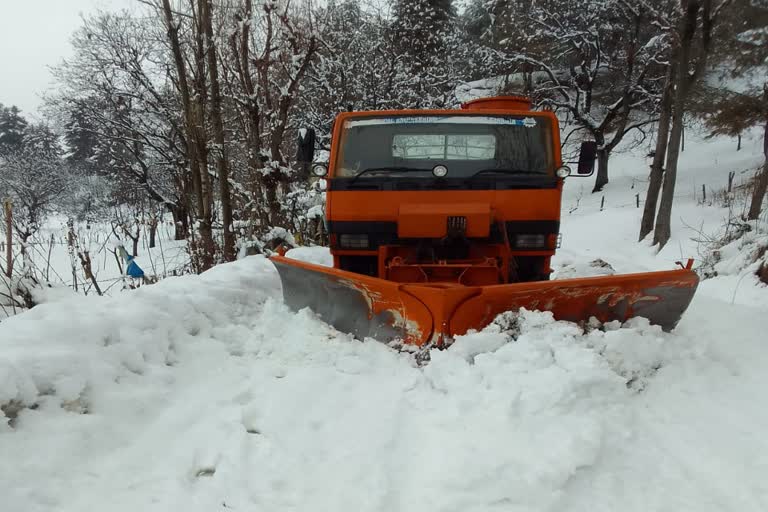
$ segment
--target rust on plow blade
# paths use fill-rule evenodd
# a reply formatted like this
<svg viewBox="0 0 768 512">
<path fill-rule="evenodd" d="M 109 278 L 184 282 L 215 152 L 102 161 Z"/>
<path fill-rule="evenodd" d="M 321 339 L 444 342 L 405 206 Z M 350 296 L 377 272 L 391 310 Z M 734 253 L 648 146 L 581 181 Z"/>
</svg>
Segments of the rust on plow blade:
<svg viewBox="0 0 768 512">
<path fill-rule="evenodd" d="M 482 329 L 501 313 L 522 308 L 529 310 L 551 311 L 555 319 L 577 322 L 586 321 L 593 317 L 602 322 L 617 320 L 622 322 L 639 315 L 668 331 L 674 328 L 692 299 L 698 284 L 698 276 L 689 268 L 654 272 L 484 286 L 468 286 L 446 283 L 398 283 L 274 255 L 271 259 L 279 272 L 286 304 L 295 311 L 308 307 L 326 322 L 343 332 L 350 333 L 360 339 L 371 337 L 384 342 L 399 340 L 407 344 L 441 346 L 453 336 L 464 334 L 471 329 Z"/>
</svg>

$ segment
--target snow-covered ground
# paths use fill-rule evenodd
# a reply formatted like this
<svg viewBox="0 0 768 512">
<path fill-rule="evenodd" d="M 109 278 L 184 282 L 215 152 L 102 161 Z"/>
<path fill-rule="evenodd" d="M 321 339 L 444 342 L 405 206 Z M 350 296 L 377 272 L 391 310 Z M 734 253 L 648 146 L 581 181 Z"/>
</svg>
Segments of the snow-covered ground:
<svg viewBox="0 0 768 512">
<path fill-rule="evenodd" d="M 92 271 L 102 290 L 119 290 L 122 273 L 125 268 L 125 261 L 121 258 L 119 267 L 114 253 L 116 246 L 122 243 L 128 252 L 132 253 L 132 241 L 119 232 L 120 239 L 115 235 L 110 224 L 102 222 L 88 223 L 79 221 L 74 227 L 78 243 L 75 253 L 71 254 L 68 239 L 67 217 L 63 215 L 54 215 L 47 221 L 30 246 L 31 259 L 35 267 L 35 274 L 42 279 L 74 289 L 72 268 L 74 264 L 78 289 L 89 288 L 90 283 L 85 277 L 81 264 L 77 256 L 77 250 L 88 251 L 92 261 Z M 139 235 L 137 263 L 148 276 L 163 277 L 175 273 L 184 273 L 189 260 L 185 241 L 177 241 L 173 239 L 173 223 L 168 215 L 165 220 L 158 225 L 155 248 L 149 248 L 147 229 L 142 229 Z"/>
<path fill-rule="evenodd" d="M 768 511 L 768 408 L 764 407 L 768 360 L 768 289 L 739 271 L 704 282 L 676 331 L 666 334 L 641 319 L 588 332 L 535 311 L 501 317 L 484 331 L 461 337 L 449 350 L 434 353 L 425 367 L 375 341 L 358 342 L 338 333 L 306 312 L 292 313 L 282 304 L 278 276 L 266 258 L 253 256 L 197 276 L 182 276 L 111 297 L 75 297 L 44 304 L 0 323 L 0 403 L 10 423 L 0 422 L 0 509 L 4 512 L 73 511 L 263 510 L 450 511 L 681 511 Z M 593 180 L 569 179 L 563 209 L 563 246 L 554 263 L 562 276 L 589 268 L 589 262 L 600 257 L 619 272 L 673 268 L 675 260 L 697 255 L 696 232 L 715 233 L 728 215 L 728 208 L 700 203 L 701 183 L 716 190 L 725 186 L 728 170 L 745 171 L 761 162 L 757 136 L 736 153 L 734 140 L 687 141 L 673 217 L 674 238 L 662 252 L 636 241 L 640 214 L 633 197 L 644 193 L 648 162 L 639 151 L 614 157 L 602 212 L 600 195 L 589 194 Z M 288 256 L 327 263 L 327 252 L 303 248 Z"/>
<path fill-rule="evenodd" d="M 74 292 L 89 294 L 96 293 L 90 280 L 86 277 L 77 253 L 87 251 L 91 259 L 91 270 L 103 293 L 110 294 L 120 291 L 123 286 L 125 266 L 124 258 L 115 255 L 117 245 L 122 244 L 130 255 L 134 243 L 118 230 L 119 237 L 114 234 L 112 225 L 106 222 L 76 222 L 73 227 L 75 237 L 71 237 L 66 215 L 56 214 L 48 218 L 41 228 L 27 244 L 28 263 L 31 267 L 31 273 L 38 281 L 48 283 L 56 289 L 53 293 L 63 294 L 67 288 Z M 173 239 L 173 222 L 169 216 L 158 226 L 155 247 L 150 248 L 146 225 L 139 233 L 136 262 L 146 275 L 157 278 L 188 272 L 189 258 L 185 240 L 178 241 Z M 13 249 L 15 270 L 19 273 L 23 263 L 20 245 L 16 239 Z M 49 297 L 39 296 L 45 302 Z"/>
<path fill-rule="evenodd" d="M 35 304 L 65 300 L 78 294 L 88 295 L 97 293 L 92 281 L 86 274 L 78 254 L 87 252 L 91 261 L 91 271 L 103 295 L 112 295 L 142 284 L 144 279 L 133 279 L 126 275 L 126 262 L 118 248 L 121 244 L 130 256 L 133 251 L 133 242 L 107 222 L 75 222 L 70 231 L 66 215 L 54 214 L 47 218 L 40 229 L 27 241 L 26 248 L 27 258 L 22 256 L 19 244 L 13 245 L 14 269 L 14 284 L 21 275 L 29 275 L 38 285 L 28 287 Z M 155 247 L 150 247 L 148 226 L 143 226 L 138 236 L 136 263 L 150 281 L 189 272 L 190 260 L 186 240 L 174 240 L 173 222 L 168 214 L 159 225 L 156 232 Z M 4 275 L 0 275 L 0 320 L 23 311 L 24 302 L 19 296 L 17 286 L 9 284 Z M 0 248 L 5 256 L 5 248 L 0 241 Z"/>
</svg>

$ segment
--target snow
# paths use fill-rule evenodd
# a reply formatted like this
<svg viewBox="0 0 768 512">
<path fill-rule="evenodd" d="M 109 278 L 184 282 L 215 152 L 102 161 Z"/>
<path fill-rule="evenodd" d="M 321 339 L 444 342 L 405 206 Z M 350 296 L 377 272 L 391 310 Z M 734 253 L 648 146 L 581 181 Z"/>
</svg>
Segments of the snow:
<svg viewBox="0 0 768 512">
<path fill-rule="evenodd" d="M 756 66 L 744 71 L 737 76 L 733 76 L 733 71 L 730 67 L 723 65 L 717 67 L 705 76 L 704 80 L 709 86 L 722 88 L 735 93 L 759 95 L 766 82 L 766 78 L 768 75 L 768 62 L 764 62 L 762 66 Z M 768 28 L 755 31 L 749 31 L 756 44 L 765 44 L 758 38 L 768 38 Z"/>
<path fill-rule="evenodd" d="M 610 264 L 598 258 L 589 262 L 575 261 L 567 259 L 561 259 L 558 267 L 554 269 L 554 274 L 550 277 L 553 279 L 566 279 L 580 277 L 602 276 L 615 274 L 615 271 Z"/>
<path fill-rule="evenodd" d="M 324 247 L 297 247 L 286 252 L 286 257 L 311 263 L 326 266 L 333 266 L 333 258 L 329 250 Z"/>
<path fill-rule="evenodd" d="M 307 310 L 292 314 L 282 303 L 278 275 L 264 256 L 250 256 L 196 276 L 173 277 L 107 298 L 67 294 L 15 316 L 0 322 L 0 404 L 7 421 L 0 422 L 0 493 L 3 511 L 334 510 L 382 511 L 721 510 L 760 511 L 768 509 L 768 440 L 768 411 L 765 407 L 768 289 L 746 281 L 747 270 L 736 262 L 715 279 L 703 281 L 688 311 L 672 334 L 639 319 L 587 330 L 540 312 L 505 313 L 484 330 L 460 336 L 449 350 L 433 351 L 430 363 L 419 367 L 410 353 L 398 352 L 374 340 L 356 341 L 323 323 Z M 648 166 L 644 148 L 613 156 L 603 210 L 600 194 L 590 195 L 591 181 L 567 180 L 562 223 L 563 247 L 553 262 L 558 277 L 673 268 L 675 260 L 697 255 L 699 232 L 714 233 L 730 215 L 726 205 L 701 203 L 701 183 L 716 190 L 725 186 L 728 170 L 736 170 L 738 185 L 760 161 L 759 134 L 746 134 L 741 152 L 730 139 L 702 140 L 687 134 L 673 219 L 674 239 L 660 252 L 636 240 L 641 212 L 633 198 L 644 190 Z M 330 266 L 327 249 L 298 247 L 287 256 Z M 736 261 L 744 247 L 724 247 L 722 263 Z"/>
<path fill-rule="evenodd" d="M 291 246 L 296 246 L 296 241 L 293 235 L 284 228 L 280 227 L 272 227 L 268 233 L 264 236 L 264 240 L 269 241 L 273 241 L 275 240 L 282 241 Z"/>
<path fill-rule="evenodd" d="M 454 92 L 458 101 L 462 103 L 480 98 L 491 97 L 498 95 L 499 90 L 506 89 L 511 87 L 521 92 L 525 89 L 525 76 L 521 73 L 511 73 L 513 74 L 501 75 L 468 82 L 460 83 L 456 88 Z M 534 82 L 539 82 L 548 79 L 549 75 L 543 71 L 537 71 L 532 73 L 531 77 Z"/>
<path fill-rule="evenodd" d="M 92 271 L 102 290 L 108 294 L 121 290 L 123 275 L 113 252 L 122 244 L 130 254 L 132 250 L 132 241 L 120 233 L 121 239 L 116 238 L 109 223 L 78 222 L 73 225 L 76 247 L 68 246 L 68 234 L 67 217 L 63 215 L 52 215 L 28 245 L 33 274 L 40 280 L 48 281 L 57 289 L 61 286 L 73 287 L 73 266 L 75 266 L 78 291 L 86 289 L 93 293 L 90 282 L 86 279 L 76 251 L 88 251 L 92 261 Z M 144 230 L 137 246 L 138 254 L 135 260 L 148 276 L 162 277 L 181 272 L 190 263 L 185 241 L 174 240 L 173 220 L 168 216 L 160 221 L 157 231 L 156 239 L 157 245 L 153 248 L 149 248 L 149 240 Z M 37 293 L 56 294 L 55 289 Z M 125 270 L 125 262 L 121 260 L 122 270 Z M 20 263 L 16 264 L 18 270 Z"/>
<path fill-rule="evenodd" d="M 306 215 L 307 219 L 324 218 L 324 205 L 315 205 L 310 207 Z"/>
</svg>

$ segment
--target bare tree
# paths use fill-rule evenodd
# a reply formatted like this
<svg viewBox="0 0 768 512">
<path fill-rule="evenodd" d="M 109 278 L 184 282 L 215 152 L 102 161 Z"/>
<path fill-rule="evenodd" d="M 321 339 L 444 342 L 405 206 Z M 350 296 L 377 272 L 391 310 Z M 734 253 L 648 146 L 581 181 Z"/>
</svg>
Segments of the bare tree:
<svg viewBox="0 0 768 512">
<path fill-rule="evenodd" d="M 57 201 L 66 193 L 68 181 L 66 165 L 57 155 L 31 146 L 25 146 L 24 148 L 4 154 L 0 159 L 0 197 L 9 197 L 13 203 L 13 228 L 20 240 L 23 252 L 29 239 L 39 230 L 47 215 L 51 212 Z"/>
<path fill-rule="evenodd" d="M 225 63 L 228 79 L 226 84 L 228 97 L 239 107 L 234 113 L 245 133 L 244 143 L 253 145 L 245 151 L 248 157 L 251 188 L 257 195 L 251 204 L 251 209 L 264 227 L 283 224 L 280 200 L 280 187 L 289 185 L 291 172 L 285 146 L 294 139 L 288 136 L 288 129 L 292 121 L 291 113 L 298 100 L 301 84 L 319 47 L 311 15 L 305 11 L 302 15 L 291 8 L 289 2 L 264 2 L 260 13 L 253 13 L 250 0 L 246 0 L 233 17 L 233 28 L 230 38 L 230 55 Z M 267 207 L 261 208 L 262 199 Z"/>
<path fill-rule="evenodd" d="M 638 242 L 642 241 L 653 229 L 658 199 L 664 175 L 664 161 L 666 154 L 669 135 L 670 121 L 672 116 L 673 84 L 676 66 L 673 58 L 669 64 L 660 106 L 660 114 L 658 124 L 656 142 L 646 195 Z"/>
<path fill-rule="evenodd" d="M 601 191 L 608 182 L 608 165 L 610 154 L 622 141 L 627 134 L 655 121 L 652 111 L 659 94 L 658 84 L 664 64 L 659 61 L 665 49 L 657 31 L 649 22 L 647 12 L 634 3 L 618 0 L 582 5 L 563 0 L 553 0 L 549 2 L 526 4 L 517 15 L 535 28 L 504 39 L 500 44 L 500 56 L 520 78 L 515 82 L 521 90 L 529 89 L 540 104 L 567 113 L 578 125 L 578 130 L 586 131 L 598 144 L 598 169 L 593 192 Z"/>
<path fill-rule="evenodd" d="M 681 146 L 685 113 L 690 91 L 705 70 L 710 52 L 715 23 L 722 9 L 727 6 L 730 0 L 723 0 L 714 8 L 712 4 L 714 0 L 680 0 L 680 16 L 675 29 L 676 45 L 676 62 L 674 76 L 673 114 L 669 137 L 661 198 L 655 224 L 653 243 L 661 248 L 666 244 L 671 236 L 671 216 L 679 155 Z"/>
<path fill-rule="evenodd" d="M 178 110 L 178 103 L 168 72 L 168 63 L 163 53 L 162 35 L 144 20 L 135 19 L 123 14 L 100 13 L 84 20 L 83 27 L 72 36 L 74 55 L 53 70 L 59 84 L 57 94 L 46 99 L 49 110 L 61 120 L 67 141 L 83 171 L 105 177 L 115 184 L 118 191 L 139 187 L 152 200 L 165 206 L 174 216 L 177 240 L 185 238 L 188 230 L 190 177 L 186 167 L 186 139 Z"/>
<path fill-rule="evenodd" d="M 204 27 L 204 36 L 210 83 L 211 98 L 210 112 L 214 139 L 218 178 L 220 187 L 219 194 L 222 211 L 223 237 L 223 257 L 225 261 L 233 261 L 235 257 L 235 240 L 232 225 L 233 221 L 232 214 L 232 200 L 230 191 L 228 163 L 225 145 L 225 138 L 222 117 L 222 103 L 219 80 L 217 46 L 213 33 L 211 0 L 201 0 L 200 5 L 201 22 Z"/>
<path fill-rule="evenodd" d="M 182 107 L 184 115 L 183 119 L 186 136 L 186 154 L 190 167 L 195 198 L 195 210 L 200 238 L 200 247 L 193 247 L 201 271 L 207 270 L 213 263 L 214 245 L 212 233 L 212 198 L 207 163 L 207 150 L 204 119 L 205 77 L 203 51 L 203 38 L 198 26 L 194 36 L 196 40 L 195 53 L 195 61 L 197 65 L 197 82 L 189 73 L 179 34 L 180 23 L 171 7 L 169 0 L 162 0 L 162 11 L 164 15 L 168 39 L 176 69 L 176 84 L 181 96 Z M 189 83 L 197 84 L 193 95 Z"/>
</svg>

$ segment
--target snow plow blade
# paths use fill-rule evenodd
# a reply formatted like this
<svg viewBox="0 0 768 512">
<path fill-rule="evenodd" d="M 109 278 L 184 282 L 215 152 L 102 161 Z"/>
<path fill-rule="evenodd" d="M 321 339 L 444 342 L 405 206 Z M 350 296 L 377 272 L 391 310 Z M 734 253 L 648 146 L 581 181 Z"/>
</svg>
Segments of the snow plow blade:
<svg viewBox="0 0 768 512">
<path fill-rule="evenodd" d="M 691 269 L 691 261 L 686 268 L 666 271 L 484 286 L 467 286 L 450 283 L 399 283 L 304 262 L 275 255 L 271 260 L 279 271 L 285 303 L 295 311 L 308 307 L 323 320 L 340 331 L 354 335 L 358 339 L 369 337 L 385 342 L 399 341 L 414 345 L 444 346 L 453 336 L 464 334 L 471 329 L 481 329 L 493 321 L 498 314 L 523 308 L 530 310 L 551 311 L 555 319 L 577 322 L 587 321 L 593 317 L 602 322 L 621 321 L 640 316 L 668 331 L 674 328 L 692 299 L 698 284 L 698 277 Z"/>
</svg>

